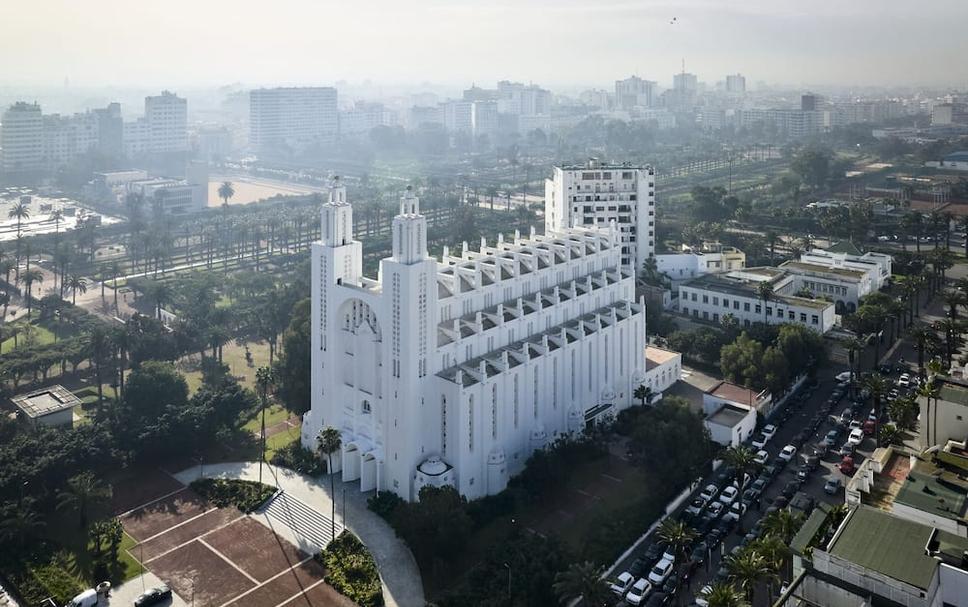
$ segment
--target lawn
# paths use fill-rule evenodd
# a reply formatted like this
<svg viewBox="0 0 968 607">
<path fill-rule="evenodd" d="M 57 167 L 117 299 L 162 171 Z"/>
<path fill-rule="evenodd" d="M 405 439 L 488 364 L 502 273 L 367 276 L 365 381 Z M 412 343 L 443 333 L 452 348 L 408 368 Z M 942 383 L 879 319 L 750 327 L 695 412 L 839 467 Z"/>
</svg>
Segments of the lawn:
<svg viewBox="0 0 968 607">
<path fill-rule="evenodd" d="M 283 407 L 277 404 L 272 404 L 267 408 L 265 417 L 267 428 L 284 421 L 289 418 L 289 412 Z M 255 415 L 243 425 L 243 429 L 257 434 L 261 428 L 261 411 L 257 411 Z"/>
<path fill-rule="evenodd" d="M 301 423 L 275 435 L 268 437 L 266 441 L 266 460 L 271 460 L 277 450 L 279 450 L 291 444 L 300 440 L 301 434 Z"/>
<path fill-rule="evenodd" d="M 46 345 L 54 342 L 54 335 L 52 331 L 45 326 L 37 323 L 32 323 L 33 334 L 33 341 L 34 345 Z M 15 342 L 22 346 L 24 341 L 24 336 L 22 334 L 16 337 L 11 337 L 3 341 L 0 348 L 0 352 L 8 352 L 14 348 Z"/>
<path fill-rule="evenodd" d="M 255 342 L 240 345 L 232 341 L 223 346 L 223 363 L 229 367 L 229 373 L 238 379 L 242 385 L 251 389 L 255 389 L 255 377 L 258 367 L 269 365 L 268 356 L 269 348 L 267 343 L 263 341 Z M 202 374 L 198 367 L 198 361 L 197 354 L 181 358 L 178 365 L 179 371 L 183 373 L 189 386 L 189 393 L 192 394 L 200 388 L 202 383 Z M 245 358 L 245 348 L 246 344 L 251 354 L 251 363 Z"/>
</svg>

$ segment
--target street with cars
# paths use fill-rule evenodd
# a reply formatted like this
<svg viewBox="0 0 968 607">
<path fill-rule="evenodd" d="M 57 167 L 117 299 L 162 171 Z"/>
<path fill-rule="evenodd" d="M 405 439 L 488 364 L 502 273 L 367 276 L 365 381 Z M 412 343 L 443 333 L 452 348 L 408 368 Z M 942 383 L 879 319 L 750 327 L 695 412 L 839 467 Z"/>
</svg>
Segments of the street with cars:
<svg viewBox="0 0 968 607">
<path fill-rule="evenodd" d="M 701 590 L 712 583 L 727 579 L 724 557 L 735 554 L 763 533 L 762 519 L 770 512 L 783 508 L 801 511 L 805 518 L 819 502 L 844 503 L 844 486 L 856 469 L 875 449 L 875 417 L 869 396 L 857 377 L 851 390 L 849 372 L 836 367 L 824 369 L 775 411 L 745 443 L 756 453 L 757 469 L 739 485 L 735 472 L 724 465 L 698 483 L 693 495 L 672 516 L 688 523 L 698 534 L 681 563 L 654 533 L 616 567 L 611 580 L 616 606 L 641 605 L 656 607 L 668 604 L 705 605 Z M 884 401 L 899 397 L 917 387 L 917 378 L 905 365 L 893 364 L 879 367 L 878 372 L 893 381 L 895 387 Z"/>
</svg>

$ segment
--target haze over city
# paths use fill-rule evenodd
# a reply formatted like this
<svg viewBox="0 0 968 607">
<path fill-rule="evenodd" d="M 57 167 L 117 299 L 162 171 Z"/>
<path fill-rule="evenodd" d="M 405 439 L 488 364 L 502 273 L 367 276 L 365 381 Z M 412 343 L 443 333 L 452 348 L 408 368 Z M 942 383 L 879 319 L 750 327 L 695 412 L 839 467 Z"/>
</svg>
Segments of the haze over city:
<svg viewBox="0 0 968 607">
<path fill-rule="evenodd" d="M 678 70 L 684 57 L 687 70 L 705 79 L 741 68 L 753 81 L 783 84 L 887 85 L 927 84 L 953 86 L 968 81 L 968 66 L 946 64 L 944 58 L 966 57 L 968 42 L 962 31 L 968 19 L 968 4 L 957 0 L 933 0 L 912 20 L 910 3 L 903 0 L 818 1 L 806 3 L 795 0 L 726 2 L 712 0 L 656 1 L 605 0 L 591 3 L 577 0 L 379 0 L 364 3 L 281 0 L 268 9 L 265 3 L 176 0 L 133 7 L 123 0 L 51 1 L 21 4 L 4 16 L 0 54 L 0 80 L 4 83 L 59 84 L 65 77 L 79 85 L 138 86 L 163 82 L 171 86 L 207 85 L 240 81 L 252 84 L 319 84 L 341 80 L 371 80 L 391 84 L 429 81 L 449 85 L 506 78 L 557 85 L 602 85 L 610 80 L 600 69 L 604 63 L 626 72 L 668 74 Z M 594 39 L 593 50 L 582 43 Z"/>
</svg>

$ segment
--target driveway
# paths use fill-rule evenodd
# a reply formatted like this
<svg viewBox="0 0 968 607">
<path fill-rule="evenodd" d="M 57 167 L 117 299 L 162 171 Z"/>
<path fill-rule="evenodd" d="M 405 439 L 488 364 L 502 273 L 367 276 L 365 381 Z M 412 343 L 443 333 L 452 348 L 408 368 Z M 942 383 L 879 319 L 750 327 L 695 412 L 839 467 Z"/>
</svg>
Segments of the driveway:
<svg viewBox="0 0 968 607">
<path fill-rule="evenodd" d="M 410 550 L 385 521 L 367 508 L 366 501 L 369 495 L 360 492 L 358 482 L 343 483 L 337 480 L 336 486 L 337 504 L 337 524 L 343 524 L 367 546 L 376 562 L 381 576 L 384 597 L 387 607 L 423 607 L 425 603 L 423 588 L 419 570 Z M 266 464 L 265 482 L 271 483 L 328 516 L 331 511 L 332 501 L 328 477 L 317 479 L 288 470 Z M 229 478 L 254 481 L 259 479 L 259 464 L 254 461 L 217 464 L 205 464 L 205 477 Z M 199 478 L 199 467 L 192 467 L 174 475 L 180 481 L 187 484 Z"/>
</svg>

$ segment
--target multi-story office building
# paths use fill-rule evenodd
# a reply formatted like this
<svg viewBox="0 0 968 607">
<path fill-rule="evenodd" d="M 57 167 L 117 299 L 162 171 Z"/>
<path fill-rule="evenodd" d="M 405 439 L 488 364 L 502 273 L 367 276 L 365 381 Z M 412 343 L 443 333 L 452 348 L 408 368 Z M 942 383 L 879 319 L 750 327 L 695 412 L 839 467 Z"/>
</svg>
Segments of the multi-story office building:
<svg viewBox="0 0 968 607">
<path fill-rule="evenodd" d="M 40 106 L 35 103 L 17 102 L 5 110 L 0 120 L 0 154 L 2 154 L 2 168 L 4 177 L 11 178 L 42 172 L 45 168 L 44 155 L 44 122 Z"/>
<path fill-rule="evenodd" d="M 657 83 L 654 81 L 645 80 L 634 75 L 626 79 L 615 81 L 615 104 L 618 109 L 628 110 L 634 107 L 644 107 L 649 108 L 654 106 L 657 100 Z"/>
<path fill-rule="evenodd" d="M 529 116 L 536 115 L 545 115 L 550 113 L 551 103 L 551 92 L 536 85 L 527 85 L 506 81 L 498 82 L 499 103 L 500 111 L 508 114 Z"/>
<path fill-rule="evenodd" d="M 738 125 L 748 127 L 758 123 L 773 124 L 780 133 L 792 138 L 801 138 L 827 131 L 831 126 L 831 112 L 822 110 L 774 109 L 743 109 L 738 112 Z"/>
<path fill-rule="evenodd" d="M 746 91 L 746 78 L 741 74 L 732 74 L 726 76 L 725 87 L 726 93 L 733 95 L 743 95 Z"/>
<path fill-rule="evenodd" d="M 284 151 L 301 152 L 312 146 L 334 142 L 338 132 L 337 90 L 330 87 L 291 87 L 285 88 L 258 89 L 250 91 L 250 147 L 262 154 Z"/>
<path fill-rule="evenodd" d="M 357 101 L 352 109 L 339 112 L 339 128 L 340 136 L 344 138 L 362 138 L 368 136 L 373 129 L 380 126 L 391 126 L 396 124 L 396 114 L 385 107 L 383 103 Z"/>
<path fill-rule="evenodd" d="M 45 170 L 51 172 L 98 148 L 100 134 L 97 114 L 91 112 L 69 116 L 63 116 L 56 114 L 43 116 L 44 146 L 44 158 Z"/>
<path fill-rule="evenodd" d="M 473 104 L 473 112 L 472 116 L 473 126 L 473 133 L 475 137 L 485 136 L 492 137 L 497 134 L 499 127 L 499 120 L 498 103 L 495 101 L 475 101 Z"/>
<path fill-rule="evenodd" d="M 449 100 L 442 104 L 444 119 L 444 124 L 448 131 L 455 133 L 465 133 L 470 134 L 473 130 L 473 102 L 461 100 Z"/>
<path fill-rule="evenodd" d="M 742 326 L 750 326 L 758 321 L 768 324 L 800 324 L 821 333 L 829 331 L 835 325 L 835 304 L 827 301 L 796 296 L 796 279 L 794 275 L 780 269 L 768 267 L 747 268 L 747 269 L 701 276 L 679 285 L 679 309 L 682 314 L 718 324 L 726 314 L 733 315 Z M 760 290 L 760 284 L 768 284 L 772 290 L 766 298 Z"/>
<path fill-rule="evenodd" d="M 443 108 L 439 106 L 415 106 L 410 109 L 407 127 L 414 130 L 426 125 L 444 125 L 444 115 Z"/>
<path fill-rule="evenodd" d="M 694 93 L 698 92 L 698 79 L 696 75 L 691 73 L 682 72 L 674 75 L 673 78 L 673 90 L 689 93 Z"/>
<path fill-rule="evenodd" d="M 190 150 L 187 123 L 187 100 L 169 91 L 163 91 L 160 95 L 145 97 L 145 114 L 132 122 L 123 123 L 123 142 L 125 154 L 130 157 L 148 154 L 154 155 L 186 153 Z"/>
<path fill-rule="evenodd" d="M 555 167 L 553 178 L 545 180 L 545 226 L 548 231 L 565 229 L 575 225 L 605 227 L 614 221 L 620 233 L 622 265 L 631 267 L 636 274 L 640 272 L 646 259 L 654 255 L 655 229 L 655 171 L 653 167 L 603 163 L 591 158 L 585 165 Z"/>
<path fill-rule="evenodd" d="M 359 480 L 361 490 L 391 491 L 407 500 L 416 499 L 422 486 L 452 485 L 470 499 L 500 492 L 533 452 L 549 444 L 557 436 L 581 430 L 587 422 L 634 404 L 632 392 L 645 378 L 645 307 L 634 302 L 634 274 L 621 263 L 619 232 L 595 227 L 567 229 L 492 243 L 454 257 L 445 247 L 441 260 L 427 255 L 427 220 L 420 212 L 418 199 L 408 191 L 392 224 L 392 255 L 382 260 L 377 280 L 362 276 L 362 243 L 353 238 L 352 208 L 342 187 L 334 186 L 322 211 L 321 239 L 312 249 L 312 408 L 303 418 L 302 444 L 315 450 L 317 434 L 326 426 L 338 429 L 342 437 L 341 452 L 334 457 L 334 470 L 341 470 L 344 481 Z"/>
<path fill-rule="evenodd" d="M 114 102 L 106 107 L 92 110 L 97 119 L 98 129 L 98 152 L 107 157 L 114 159 L 120 158 L 124 153 L 123 138 L 124 130 L 120 103 Z"/>
</svg>

